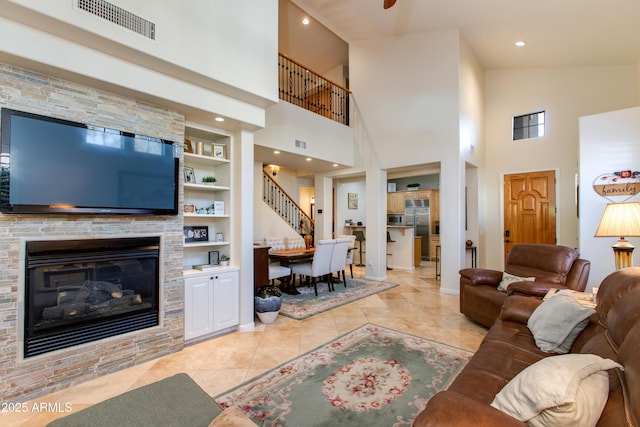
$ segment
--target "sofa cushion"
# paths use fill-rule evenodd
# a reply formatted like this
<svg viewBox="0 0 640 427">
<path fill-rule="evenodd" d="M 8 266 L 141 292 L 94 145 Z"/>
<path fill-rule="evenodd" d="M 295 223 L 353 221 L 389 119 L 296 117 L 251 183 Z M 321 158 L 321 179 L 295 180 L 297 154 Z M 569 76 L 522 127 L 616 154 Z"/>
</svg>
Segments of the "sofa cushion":
<svg viewBox="0 0 640 427">
<path fill-rule="evenodd" d="M 547 425 L 554 426 L 560 425 L 595 426 L 606 403 L 609 390 L 609 382 L 606 370 L 623 367 L 612 360 L 589 354 L 568 354 L 544 358 L 528 367 L 511 380 L 496 396 L 490 405 L 523 422 L 537 426 Z"/>
<path fill-rule="evenodd" d="M 264 245 L 270 247 L 269 252 L 285 250 L 285 245 L 284 238 L 282 237 L 266 237 L 264 240 Z"/>
<path fill-rule="evenodd" d="M 304 240 L 301 236 L 298 236 L 294 237 L 286 237 L 286 242 L 287 248 L 288 250 L 299 249 L 305 249 L 306 245 Z"/>
<path fill-rule="evenodd" d="M 536 344 L 541 350 L 551 353 L 568 353 L 577 336 L 588 324 L 588 319 L 596 310 L 581 305 L 573 296 L 571 290 L 564 290 L 556 293 L 539 305 L 528 320 L 527 325 L 535 339 Z"/>
<path fill-rule="evenodd" d="M 497 289 L 503 292 L 506 292 L 508 288 L 512 283 L 524 281 L 535 281 L 536 277 L 521 277 L 517 276 L 504 272 L 502 276 L 502 279 L 498 285 Z"/>
</svg>

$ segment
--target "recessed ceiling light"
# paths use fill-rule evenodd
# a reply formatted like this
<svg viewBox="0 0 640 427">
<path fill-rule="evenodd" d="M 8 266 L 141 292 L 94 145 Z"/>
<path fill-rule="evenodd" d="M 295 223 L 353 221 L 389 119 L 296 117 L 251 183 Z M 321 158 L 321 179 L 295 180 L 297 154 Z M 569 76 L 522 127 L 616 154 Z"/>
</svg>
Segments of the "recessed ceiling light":
<svg viewBox="0 0 640 427">
<path fill-rule="evenodd" d="M 526 45 L 527 44 L 526 41 L 519 41 L 515 42 L 515 45 L 519 47 L 522 47 Z"/>
<path fill-rule="evenodd" d="M 274 150 L 274 154 L 280 154 L 280 151 L 276 150 Z"/>
<path fill-rule="evenodd" d="M 313 160 L 312 159 L 308 157 L 305 159 L 305 160 L 309 162 Z"/>
<path fill-rule="evenodd" d="M 334 163 L 333 166 L 335 167 L 339 167 L 337 166 L 339 165 Z"/>
<path fill-rule="evenodd" d="M 224 118 L 222 117 L 217 117 L 216 116 L 215 121 L 220 122 L 224 122 Z"/>
<path fill-rule="evenodd" d="M 310 21 L 309 18 L 305 17 L 304 19 L 303 17 L 302 23 L 305 25 L 309 25 Z"/>
</svg>

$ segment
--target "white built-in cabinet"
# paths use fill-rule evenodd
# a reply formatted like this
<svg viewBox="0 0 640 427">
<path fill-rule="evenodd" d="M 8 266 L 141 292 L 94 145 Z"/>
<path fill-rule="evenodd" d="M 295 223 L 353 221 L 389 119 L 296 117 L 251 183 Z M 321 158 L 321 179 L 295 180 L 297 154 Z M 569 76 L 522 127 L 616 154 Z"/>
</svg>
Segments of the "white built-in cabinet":
<svg viewBox="0 0 640 427">
<path fill-rule="evenodd" d="M 199 124 L 187 123 L 185 130 L 185 147 L 188 140 L 192 152 L 185 148 L 183 160 L 184 199 L 183 210 L 184 233 L 183 256 L 183 268 L 185 292 L 185 302 L 184 311 L 185 341 L 206 337 L 236 327 L 239 323 L 240 294 L 239 269 L 230 259 L 230 266 L 208 266 L 201 270 L 196 267 L 210 264 L 212 253 L 220 257 L 231 254 L 233 240 L 231 223 L 232 219 L 232 163 L 230 159 L 231 136 L 222 131 Z M 203 177 L 216 177 L 215 183 L 203 182 Z"/>
<path fill-rule="evenodd" d="M 217 333 L 236 326 L 239 324 L 240 293 L 239 288 L 239 268 L 229 267 L 213 272 L 192 273 L 185 276 L 185 306 L 184 310 L 185 342 Z"/>
</svg>

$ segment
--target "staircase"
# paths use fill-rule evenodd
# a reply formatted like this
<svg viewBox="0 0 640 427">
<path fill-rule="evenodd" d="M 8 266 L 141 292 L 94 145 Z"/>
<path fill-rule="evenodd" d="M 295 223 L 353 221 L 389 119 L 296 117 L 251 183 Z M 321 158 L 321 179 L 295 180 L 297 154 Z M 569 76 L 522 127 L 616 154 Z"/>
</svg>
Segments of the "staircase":
<svg viewBox="0 0 640 427">
<path fill-rule="evenodd" d="M 300 235 L 314 235 L 314 222 L 300 207 L 282 187 L 267 173 L 263 171 L 263 186 L 262 191 L 263 197 L 263 201 L 268 205 L 292 228 Z"/>
</svg>

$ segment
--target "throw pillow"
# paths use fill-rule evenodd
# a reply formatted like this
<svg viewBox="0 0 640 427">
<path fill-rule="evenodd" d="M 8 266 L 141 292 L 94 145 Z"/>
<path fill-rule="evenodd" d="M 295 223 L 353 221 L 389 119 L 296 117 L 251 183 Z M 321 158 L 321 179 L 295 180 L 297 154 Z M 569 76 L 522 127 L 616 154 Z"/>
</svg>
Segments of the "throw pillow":
<svg viewBox="0 0 640 427">
<path fill-rule="evenodd" d="M 521 277 L 509 274 L 510 273 L 503 272 L 502 279 L 497 288 L 499 291 L 506 292 L 509 285 L 515 282 L 528 281 L 535 281 L 535 277 Z"/>
<path fill-rule="evenodd" d="M 608 370 L 614 368 L 623 369 L 621 365 L 609 359 L 605 359 L 593 354 L 567 354 L 547 357 L 529 366 L 513 378 L 496 396 L 491 406 L 531 426 L 595 426 L 607 401 L 609 390 Z"/>
<path fill-rule="evenodd" d="M 573 297 L 571 290 L 563 290 L 556 293 L 540 304 L 528 319 L 527 325 L 533 336 L 538 347 L 544 352 L 564 354 L 569 352 L 577 336 L 587 325 L 591 314 L 596 313 L 594 309 L 583 306 Z"/>
<path fill-rule="evenodd" d="M 209 427 L 256 427 L 257 425 L 250 420 L 244 413 L 242 410 L 234 406 L 230 406 L 217 416 L 209 425 Z"/>
</svg>

